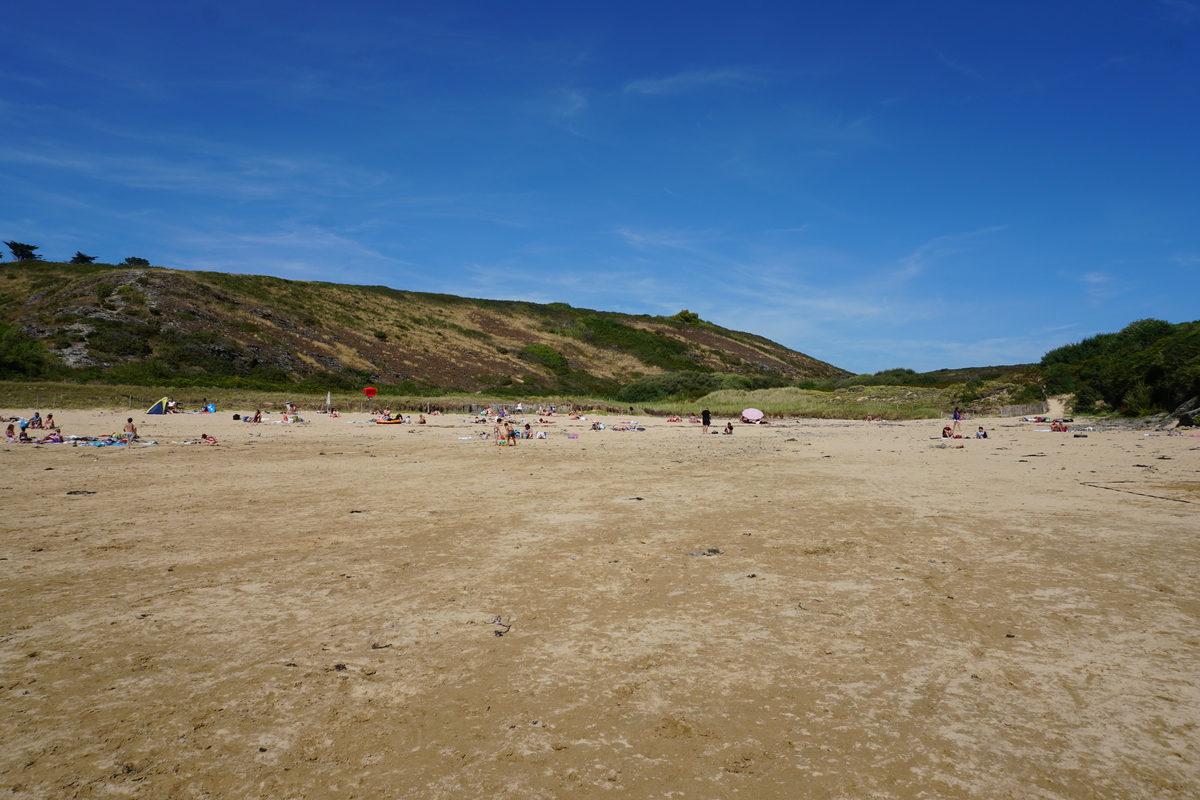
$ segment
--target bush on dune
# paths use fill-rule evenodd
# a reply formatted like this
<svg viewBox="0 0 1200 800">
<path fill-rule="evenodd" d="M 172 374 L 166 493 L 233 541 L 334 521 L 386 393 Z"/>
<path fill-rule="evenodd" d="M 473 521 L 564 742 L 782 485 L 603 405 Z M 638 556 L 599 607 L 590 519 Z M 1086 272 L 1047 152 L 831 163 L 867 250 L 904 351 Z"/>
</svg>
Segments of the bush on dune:
<svg viewBox="0 0 1200 800">
<path fill-rule="evenodd" d="M 1139 415 L 1172 410 L 1190 398 L 1200 395 L 1200 321 L 1175 324 L 1155 319 L 1144 319 L 1132 323 L 1118 333 L 1101 334 L 1050 351 L 1043 358 L 1048 390 L 1052 378 L 1059 387 L 1070 385 L 1076 393 L 1074 408 L 1079 413 L 1091 412 L 1099 402 L 1127 414 Z"/>
</svg>

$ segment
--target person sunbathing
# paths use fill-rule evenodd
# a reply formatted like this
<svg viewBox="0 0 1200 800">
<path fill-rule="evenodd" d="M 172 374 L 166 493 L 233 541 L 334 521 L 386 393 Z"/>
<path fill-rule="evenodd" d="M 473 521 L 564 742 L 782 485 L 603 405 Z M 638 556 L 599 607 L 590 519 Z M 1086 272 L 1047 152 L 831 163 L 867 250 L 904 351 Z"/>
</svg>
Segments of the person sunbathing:
<svg viewBox="0 0 1200 800">
<path fill-rule="evenodd" d="M 1068 426 L 1060 420 L 1054 420 L 1051 424 L 1051 431 L 1056 432 L 1068 432 L 1069 430 Z"/>
<path fill-rule="evenodd" d="M 201 440 L 203 444 L 210 445 L 217 445 L 218 443 L 216 439 L 212 437 L 205 433 L 202 433 Z"/>
<path fill-rule="evenodd" d="M 41 439 L 37 440 L 37 444 L 52 443 L 62 443 L 63 439 L 60 431 L 56 430 L 53 430 Z"/>
<path fill-rule="evenodd" d="M 953 438 L 953 432 L 951 426 L 946 425 L 944 427 L 940 438 L 947 439 Z"/>
<path fill-rule="evenodd" d="M 5 440 L 11 442 L 17 440 L 17 435 L 14 424 L 10 423 L 7 428 L 5 434 Z"/>
<path fill-rule="evenodd" d="M 426 424 L 426 420 L 423 414 L 419 414 L 419 418 L 417 424 L 423 425 Z"/>
</svg>

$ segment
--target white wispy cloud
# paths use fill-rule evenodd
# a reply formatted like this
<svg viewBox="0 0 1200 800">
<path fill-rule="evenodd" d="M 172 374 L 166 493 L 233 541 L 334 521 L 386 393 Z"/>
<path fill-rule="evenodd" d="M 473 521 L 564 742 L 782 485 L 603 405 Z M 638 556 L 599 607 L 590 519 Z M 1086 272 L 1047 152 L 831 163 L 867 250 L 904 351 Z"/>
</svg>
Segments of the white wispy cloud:
<svg viewBox="0 0 1200 800">
<path fill-rule="evenodd" d="M 727 86 L 744 85 L 758 79 L 752 74 L 744 70 L 722 70 L 690 71 L 662 78 L 649 78 L 630 81 L 623 88 L 624 92 L 651 95 L 661 95 L 681 93 L 707 86 Z"/>
<path fill-rule="evenodd" d="M 574 117 L 585 111 L 589 106 L 588 100 L 584 93 L 578 90 L 563 90 L 558 97 L 558 113 L 565 117 Z"/>
<path fill-rule="evenodd" d="M 940 60 L 947 66 L 965 76 L 975 80 L 982 80 L 983 76 L 976 70 L 962 63 L 947 56 L 939 51 L 937 54 Z"/>
<path fill-rule="evenodd" d="M 634 248 L 644 251 L 660 248 L 683 250 L 708 259 L 717 258 L 705 246 L 722 240 L 723 236 L 714 231 L 696 232 L 675 230 L 641 231 L 628 228 L 621 228 L 613 231 Z"/>
<path fill-rule="evenodd" d="M 960 234 L 952 234 L 936 237 L 924 243 L 911 254 L 898 260 L 902 267 L 893 277 L 903 279 L 919 275 L 939 259 L 962 252 L 968 249 L 966 242 L 971 239 L 997 232 L 1008 226 L 1000 225 Z"/>
<path fill-rule="evenodd" d="M 1105 272 L 1095 271 L 1073 277 L 1076 281 L 1084 285 L 1084 291 L 1094 300 L 1105 300 L 1118 296 L 1120 292 L 1117 279 Z"/>
<path fill-rule="evenodd" d="M 411 285 L 413 277 L 423 273 L 423 266 L 388 254 L 359 240 L 345 231 L 297 222 L 286 222 L 267 232 L 248 232 L 241 230 L 238 220 L 206 220 L 202 229 L 179 230 L 172 240 L 174 248 L 169 265 L 189 269 L 204 269 L 269 274 L 304 280 L 343 280 L 354 283 L 385 282 L 391 285 Z"/>
<path fill-rule="evenodd" d="M 0 147 L 0 162 L 69 172 L 107 183 L 130 188 L 199 194 L 236 199 L 252 199 L 273 196 L 289 196 L 300 190 L 321 194 L 340 194 L 354 187 L 375 184 L 385 177 L 340 165 L 248 153 L 236 156 L 211 150 L 204 152 L 176 152 L 169 155 L 132 155 L 45 144 L 37 147 Z"/>
</svg>

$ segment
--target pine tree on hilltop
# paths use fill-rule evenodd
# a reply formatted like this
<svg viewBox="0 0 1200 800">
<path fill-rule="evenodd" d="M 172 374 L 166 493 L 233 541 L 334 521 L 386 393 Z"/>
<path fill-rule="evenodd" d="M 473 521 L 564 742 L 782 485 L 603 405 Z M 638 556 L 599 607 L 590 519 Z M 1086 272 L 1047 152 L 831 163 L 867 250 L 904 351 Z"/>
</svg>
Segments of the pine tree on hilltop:
<svg viewBox="0 0 1200 800">
<path fill-rule="evenodd" d="M 96 259 L 96 257 L 84 254 L 80 251 L 77 251 L 73 258 L 71 259 L 70 263 L 75 264 L 92 264 Z"/>
<path fill-rule="evenodd" d="M 41 260 L 41 256 L 35 252 L 39 247 L 14 241 L 7 241 L 3 243 L 8 247 L 16 261 L 37 260 Z"/>
</svg>

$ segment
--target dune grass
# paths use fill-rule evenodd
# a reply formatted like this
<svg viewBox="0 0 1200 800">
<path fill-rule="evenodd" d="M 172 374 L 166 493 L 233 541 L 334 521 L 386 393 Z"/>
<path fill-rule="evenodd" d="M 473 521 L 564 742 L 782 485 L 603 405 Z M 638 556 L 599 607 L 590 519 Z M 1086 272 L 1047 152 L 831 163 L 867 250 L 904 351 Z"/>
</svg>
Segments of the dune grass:
<svg viewBox="0 0 1200 800">
<path fill-rule="evenodd" d="M 219 388 L 184 388 L 175 390 L 159 387 L 42 382 L 5 382 L 0 382 L 0 407 L 26 413 L 73 409 L 99 409 L 144 412 L 163 396 L 173 397 L 184 411 L 200 410 L 206 401 L 214 404 L 220 412 L 236 413 L 258 409 L 266 411 L 281 411 L 289 400 L 303 411 L 325 408 L 326 393 L 311 393 Z M 517 399 L 464 394 L 439 397 L 378 396 L 370 403 L 362 393 L 333 392 L 330 398 L 332 405 L 347 414 L 386 408 L 416 412 L 435 409 L 450 413 L 458 413 L 470 406 L 515 406 Z M 540 397 L 524 401 L 527 408 L 553 404 L 563 409 L 616 413 L 629 407 L 601 399 L 570 397 Z"/>
<path fill-rule="evenodd" d="M 737 417 L 745 407 L 757 407 L 771 417 L 801 417 L 856 420 L 869 414 L 890 419 L 936 418 L 954 403 L 951 391 L 913 387 L 870 387 L 838 393 L 785 387 L 751 391 L 719 390 L 696 400 L 635 404 L 635 413 L 659 415 L 697 413 L 707 406 L 717 418 Z M 162 396 L 174 397 L 184 410 L 199 410 L 205 401 L 215 404 L 219 411 L 234 413 L 255 410 L 282 410 L 289 400 L 308 412 L 325 407 L 326 394 L 225 388 L 183 388 L 175 390 L 158 387 L 42 382 L 0 382 L 0 407 L 26 412 L 65 409 L 101 409 L 143 412 Z M 349 414 L 389 407 L 394 410 L 420 411 L 436 409 L 448 413 L 461 413 L 470 406 L 515 406 L 516 398 L 464 394 L 439 397 L 378 396 L 370 403 L 361 393 L 333 392 L 332 405 Z M 628 414 L 629 405 L 605 399 L 563 396 L 531 398 L 524 403 L 528 409 L 553 404 L 562 409 Z"/>
<path fill-rule="evenodd" d="M 750 391 L 728 390 L 716 391 L 694 401 L 645 404 L 645 409 L 657 413 L 696 413 L 706 407 L 718 418 L 736 417 L 747 407 L 759 408 L 769 417 L 799 417 L 841 419 L 859 419 L 869 414 L 890 419 L 919 419 L 940 417 L 942 410 L 952 405 L 952 393 L 934 388 L 893 387 L 865 387 L 859 391 L 827 392 L 787 387 Z"/>
</svg>

